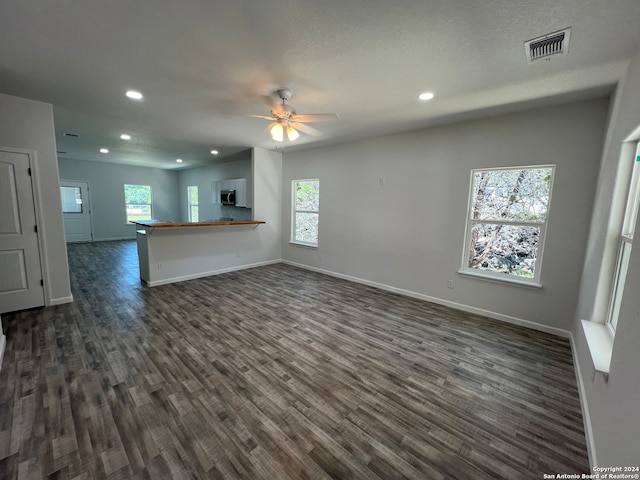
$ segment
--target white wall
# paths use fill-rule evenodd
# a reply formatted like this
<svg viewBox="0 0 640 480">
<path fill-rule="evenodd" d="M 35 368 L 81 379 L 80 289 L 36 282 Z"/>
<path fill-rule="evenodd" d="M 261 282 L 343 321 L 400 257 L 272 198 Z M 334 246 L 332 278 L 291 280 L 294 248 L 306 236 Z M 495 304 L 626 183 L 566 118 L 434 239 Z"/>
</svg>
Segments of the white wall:
<svg viewBox="0 0 640 480">
<path fill-rule="evenodd" d="M 445 303 L 463 306 L 470 310 L 491 312 L 495 317 L 535 326 L 546 331 L 568 334 L 574 317 L 594 191 L 605 132 L 608 98 L 534 110 L 310 150 L 285 153 L 283 171 L 283 256 L 285 260 L 387 286 Z M 543 289 L 512 286 L 456 275 L 461 265 L 471 168 L 500 167 L 550 163 L 557 164 L 541 280 Z M 319 249 L 289 245 L 291 218 L 291 180 L 320 178 L 320 206 Z M 447 280 L 455 280 L 455 289 L 447 289 Z"/>
<path fill-rule="evenodd" d="M 0 94 L 0 145 L 36 151 L 37 175 L 36 180 L 37 198 L 40 208 L 40 234 L 44 240 L 44 250 L 41 254 L 44 268 L 45 298 L 45 305 L 53 305 L 72 301 L 62 218 L 61 207 L 52 106 L 41 102 Z"/>
<path fill-rule="evenodd" d="M 253 199 L 253 214 L 255 220 L 262 220 L 267 223 L 257 229 L 260 236 L 260 240 L 265 252 L 266 258 L 281 259 L 282 255 L 281 245 L 282 219 L 283 185 L 282 181 L 283 173 L 283 159 L 281 153 L 257 148 L 252 148 L 252 157 Z"/>
<path fill-rule="evenodd" d="M 124 198 L 124 184 L 139 184 L 152 186 L 153 218 L 171 221 L 180 221 L 180 215 L 178 205 L 178 172 L 155 168 L 131 166 L 89 161 L 83 161 L 60 158 L 59 163 L 60 178 L 66 180 L 89 181 L 94 240 L 108 240 L 130 238 L 135 238 L 135 226 L 126 223 L 126 216 Z"/>
<path fill-rule="evenodd" d="M 605 258 L 605 242 L 617 166 L 622 142 L 629 135 L 640 125 L 640 50 L 630 63 L 626 74 L 618 87 L 607 134 L 607 142 L 602 159 L 602 166 L 591 224 L 591 228 L 581 284 L 580 296 L 573 329 L 574 343 L 574 354 L 582 381 L 582 395 L 591 446 L 591 462 L 599 466 L 616 466 L 637 465 L 640 454 L 640 247 L 637 237 L 634 242 L 626 285 L 612 355 L 609 382 L 605 383 L 602 376 L 592 377 L 593 366 L 580 323 L 581 319 L 604 321 L 593 317 L 598 280 L 602 268 L 612 268 Z"/>
<path fill-rule="evenodd" d="M 238 220 L 251 219 L 252 215 L 251 209 L 235 207 L 221 206 L 219 202 L 213 203 L 212 182 L 228 179 L 247 178 L 247 189 L 252 188 L 251 167 L 251 149 L 247 150 L 227 158 L 221 163 L 179 171 L 179 213 L 181 221 L 188 222 L 187 186 L 198 186 L 199 202 L 199 220 L 213 220 L 222 217 L 228 217 Z"/>
</svg>

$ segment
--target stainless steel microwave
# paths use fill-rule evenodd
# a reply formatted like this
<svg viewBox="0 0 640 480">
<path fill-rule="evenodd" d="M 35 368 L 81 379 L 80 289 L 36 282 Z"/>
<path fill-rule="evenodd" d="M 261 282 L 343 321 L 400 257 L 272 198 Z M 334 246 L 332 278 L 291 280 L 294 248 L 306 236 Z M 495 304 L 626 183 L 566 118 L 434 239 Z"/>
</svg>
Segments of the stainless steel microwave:
<svg viewBox="0 0 640 480">
<path fill-rule="evenodd" d="M 234 190 L 221 190 L 220 195 L 221 204 L 224 205 L 228 205 L 235 206 L 236 204 L 236 191 Z"/>
</svg>

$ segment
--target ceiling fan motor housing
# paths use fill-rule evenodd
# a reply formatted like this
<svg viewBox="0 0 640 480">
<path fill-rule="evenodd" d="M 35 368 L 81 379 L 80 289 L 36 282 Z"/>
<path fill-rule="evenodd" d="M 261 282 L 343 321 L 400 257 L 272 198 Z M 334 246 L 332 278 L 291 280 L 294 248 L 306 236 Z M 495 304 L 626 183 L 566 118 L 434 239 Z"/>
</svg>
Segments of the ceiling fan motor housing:
<svg viewBox="0 0 640 480">
<path fill-rule="evenodd" d="M 280 99 L 284 100 L 288 100 L 291 98 L 293 94 L 291 90 L 287 88 L 277 89 L 276 93 Z"/>
<path fill-rule="evenodd" d="M 278 106 L 278 109 L 272 109 L 271 114 L 276 118 L 281 118 L 288 119 L 295 115 L 296 113 L 295 109 L 291 106 L 283 103 L 283 104 Z"/>
</svg>

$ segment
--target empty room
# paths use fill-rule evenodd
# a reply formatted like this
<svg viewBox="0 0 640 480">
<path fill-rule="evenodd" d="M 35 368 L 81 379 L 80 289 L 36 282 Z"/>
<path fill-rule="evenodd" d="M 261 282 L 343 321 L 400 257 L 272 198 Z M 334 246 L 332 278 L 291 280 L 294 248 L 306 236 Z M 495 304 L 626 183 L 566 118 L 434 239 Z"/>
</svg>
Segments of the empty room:
<svg viewBox="0 0 640 480">
<path fill-rule="evenodd" d="M 640 202 L 640 4 L 636 0 L 531 2 L 501 0 L 486 2 L 288 0 L 88 2 L 21 0 L 0 4 L 0 479 L 487 479 L 640 478 L 640 249 L 634 236 Z"/>
</svg>

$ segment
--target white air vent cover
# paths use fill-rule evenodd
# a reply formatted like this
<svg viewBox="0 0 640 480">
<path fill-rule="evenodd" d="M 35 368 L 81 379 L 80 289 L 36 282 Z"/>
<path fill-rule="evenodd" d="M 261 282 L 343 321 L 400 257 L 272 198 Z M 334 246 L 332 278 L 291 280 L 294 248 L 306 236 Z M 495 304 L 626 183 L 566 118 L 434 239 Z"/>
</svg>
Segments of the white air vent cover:
<svg viewBox="0 0 640 480">
<path fill-rule="evenodd" d="M 567 27 L 567 29 L 530 40 L 530 41 L 525 42 L 525 51 L 528 62 L 531 63 L 538 60 L 549 59 L 553 56 L 562 55 L 568 53 L 570 35 L 571 29 Z"/>
</svg>

